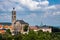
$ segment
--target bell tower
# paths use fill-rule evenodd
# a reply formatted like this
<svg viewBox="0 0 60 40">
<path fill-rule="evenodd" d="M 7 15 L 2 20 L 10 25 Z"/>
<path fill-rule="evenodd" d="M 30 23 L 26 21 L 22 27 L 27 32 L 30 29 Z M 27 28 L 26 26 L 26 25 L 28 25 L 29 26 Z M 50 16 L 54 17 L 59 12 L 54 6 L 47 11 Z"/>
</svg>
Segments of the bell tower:
<svg viewBox="0 0 60 40">
<path fill-rule="evenodd" d="M 12 13 L 12 25 L 14 28 L 14 24 L 16 20 L 16 13 L 15 8 L 13 8 Z"/>
</svg>

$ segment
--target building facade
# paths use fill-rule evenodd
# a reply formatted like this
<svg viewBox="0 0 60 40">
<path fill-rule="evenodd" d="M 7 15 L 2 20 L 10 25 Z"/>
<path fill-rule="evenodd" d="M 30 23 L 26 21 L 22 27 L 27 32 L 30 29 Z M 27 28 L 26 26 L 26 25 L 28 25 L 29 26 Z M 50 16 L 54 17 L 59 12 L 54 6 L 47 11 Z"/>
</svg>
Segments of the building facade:
<svg viewBox="0 0 60 40">
<path fill-rule="evenodd" d="M 16 28 L 16 31 L 23 33 L 23 34 L 28 32 L 29 31 L 29 27 L 28 28 L 28 30 L 26 31 L 24 31 L 24 27 L 27 25 L 28 27 L 29 25 L 29 24 L 22 20 L 16 20 L 15 24 Z"/>
<path fill-rule="evenodd" d="M 16 20 L 16 12 L 15 8 L 13 8 L 12 13 L 12 25 L 14 28 L 14 29 L 13 33 L 18 34 L 19 32 L 23 33 L 25 31 L 23 30 L 25 25 L 29 25 L 29 24 L 22 20 Z"/>
</svg>

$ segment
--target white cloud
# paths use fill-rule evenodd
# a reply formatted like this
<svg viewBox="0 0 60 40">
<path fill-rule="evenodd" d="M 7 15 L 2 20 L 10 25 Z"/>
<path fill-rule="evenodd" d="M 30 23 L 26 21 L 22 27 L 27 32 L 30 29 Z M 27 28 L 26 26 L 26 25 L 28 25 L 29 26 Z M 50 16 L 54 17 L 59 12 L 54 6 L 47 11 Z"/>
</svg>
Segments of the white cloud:
<svg viewBox="0 0 60 40">
<path fill-rule="evenodd" d="M 44 13 L 44 17 L 46 17 L 51 14 L 51 12 L 47 13 L 48 9 L 49 11 L 53 10 L 57 10 L 58 7 L 59 9 L 59 4 L 57 7 L 56 5 L 48 6 L 49 4 L 48 0 L 46 0 L 42 1 L 42 0 L 39 2 L 38 2 L 31 0 L 7 0 L 0 2 L 0 10 L 7 11 L 11 11 L 12 9 L 12 7 L 16 7 L 16 10 L 20 10 L 18 11 L 23 10 L 25 9 L 21 6 L 19 5 L 21 5 L 25 6 L 31 10 L 40 10 L 38 9 L 46 11 L 46 13 Z M 55 15 L 55 14 L 56 13 L 52 14 Z M 39 7 L 37 6 L 40 5 Z M 17 4 L 16 5 L 16 3 L 17 3 Z"/>
<path fill-rule="evenodd" d="M 34 13 L 32 13 L 28 15 L 24 18 L 27 19 L 33 19 L 38 16 Z"/>
<path fill-rule="evenodd" d="M 47 9 L 46 11 L 45 9 L 45 12 L 43 16 L 42 17 L 42 18 L 46 18 L 51 16 L 54 17 L 52 16 L 56 16 L 60 15 L 60 9 L 59 11 L 60 7 L 57 5 L 51 5 L 53 6 L 49 6 Z"/>
<path fill-rule="evenodd" d="M 40 1 L 40 5 L 48 6 L 49 4 L 50 3 L 46 0 L 41 2 Z"/>
<path fill-rule="evenodd" d="M 56 6 L 54 5 L 47 7 L 48 11 L 50 9 L 56 9 Z"/>
<path fill-rule="evenodd" d="M 2 14 L 0 14 L 0 19 L 5 20 L 3 19 L 11 20 L 11 15 L 4 13 Z"/>
<path fill-rule="evenodd" d="M 19 1 L 15 0 L 7 0 L 0 2 L 0 10 L 5 11 L 11 11 L 13 7 L 17 7 L 16 8 L 21 10 L 22 8 L 23 7 L 19 6 L 21 4 L 16 4 L 16 2 L 19 3 Z"/>
<path fill-rule="evenodd" d="M 52 15 L 56 16 L 54 15 L 60 15 L 60 14 L 59 10 L 58 12 L 54 12 Z"/>
<path fill-rule="evenodd" d="M 43 7 L 43 8 L 47 6 L 48 6 L 49 2 L 46 0 L 39 2 L 38 2 L 31 0 L 20 0 L 20 3 L 26 6 L 31 10 L 35 10 Z M 40 5 L 39 7 L 37 6 Z"/>
<path fill-rule="evenodd" d="M 31 10 L 33 10 L 37 8 L 37 6 L 38 2 L 30 0 L 20 0 L 20 2 L 21 4 L 26 6 L 27 7 Z"/>
<path fill-rule="evenodd" d="M 22 10 L 22 8 L 23 10 L 22 5 L 25 6 L 31 10 L 35 10 L 41 8 L 42 8 L 43 5 L 43 9 L 45 5 L 46 6 L 50 3 L 46 0 L 39 2 L 38 2 L 31 0 L 6 0 L 1 2 L 0 3 L 0 8 L 1 6 L 0 10 L 5 10 L 6 11 L 10 10 L 11 12 L 12 8 L 12 7 L 16 7 L 17 10 Z M 41 5 L 39 7 L 37 5 Z M 39 4 L 39 3 L 40 3 L 41 4 Z"/>
</svg>

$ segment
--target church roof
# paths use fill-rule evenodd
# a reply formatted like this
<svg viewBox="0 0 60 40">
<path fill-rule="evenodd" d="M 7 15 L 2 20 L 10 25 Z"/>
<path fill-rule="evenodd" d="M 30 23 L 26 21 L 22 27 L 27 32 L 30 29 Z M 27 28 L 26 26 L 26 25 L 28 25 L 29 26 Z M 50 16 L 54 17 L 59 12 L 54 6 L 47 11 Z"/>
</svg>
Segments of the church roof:
<svg viewBox="0 0 60 40">
<path fill-rule="evenodd" d="M 15 24 L 16 22 L 20 22 L 22 24 L 29 24 L 22 20 L 16 20 Z"/>
</svg>

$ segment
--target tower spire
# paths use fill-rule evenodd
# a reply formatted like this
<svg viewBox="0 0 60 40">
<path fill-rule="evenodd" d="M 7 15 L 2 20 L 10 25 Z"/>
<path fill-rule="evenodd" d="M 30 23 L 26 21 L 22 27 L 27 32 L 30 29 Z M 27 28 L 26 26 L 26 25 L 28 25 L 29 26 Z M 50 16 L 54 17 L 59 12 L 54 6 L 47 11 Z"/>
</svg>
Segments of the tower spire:
<svg viewBox="0 0 60 40">
<path fill-rule="evenodd" d="M 16 12 L 14 7 L 13 6 L 12 15 L 12 24 L 13 26 L 16 20 Z"/>
<path fill-rule="evenodd" d="M 15 10 L 15 7 L 13 7 L 13 10 Z"/>
<path fill-rule="evenodd" d="M 41 20 L 41 25 L 39 26 L 43 26 L 43 24 Z"/>
<path fill-rule="evenodd" d="M 15 9 L 15 7 L 12 8 Z"/>
<path fill-rule="evenodd" d="M 13 7 L 13 11 L 15 11 L 15 7 Z"/>
</svg>

